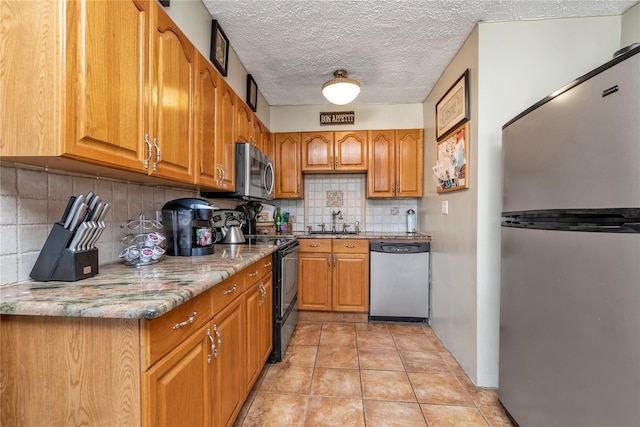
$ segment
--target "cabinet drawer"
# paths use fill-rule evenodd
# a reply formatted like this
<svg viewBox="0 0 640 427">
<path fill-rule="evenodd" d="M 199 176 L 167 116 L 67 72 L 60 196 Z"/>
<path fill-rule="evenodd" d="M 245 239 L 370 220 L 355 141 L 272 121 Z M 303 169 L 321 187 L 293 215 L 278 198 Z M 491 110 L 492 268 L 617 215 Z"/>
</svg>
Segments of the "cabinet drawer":
<svg viewBox="0 0 640 427">
<path fill-rule="evenodd" d="M 271 254 L 258 261 L 248 267 L 241 273 L 245 275 L 245 289 L 249 288 L 256 283 L 272 270 L 273 266 L 272 258 Z"/>
<path fill-rule="evenodd" d="M 299 239 L 300 246 L 299 251 L 302 252 L 332 252 L 332 239 Z"/>
<path fill-rule="evenodd" d="M 228 278 L 215 286 L 210 290 L 212 294 L 213 316 L 219 312 L 244 292 L 245 273 L 247 269 Z"/>
<path fill-rule="evenodd" d="M 143 341 L 144 345 L 143 350 L 143 370 L 151 366 L 197 330 L 212 318 L 211 293 L 208 291 L 184 303 L 160 317 L 150 320 L 144 320 L 142 326 Z"/>
<path fill-rule="evenodd" d="M 333 246 L 333 253 L 360 253 L 365 254 L 369 252 L 369 241 L 365 239 L 334 239 Z"/>
</svg>

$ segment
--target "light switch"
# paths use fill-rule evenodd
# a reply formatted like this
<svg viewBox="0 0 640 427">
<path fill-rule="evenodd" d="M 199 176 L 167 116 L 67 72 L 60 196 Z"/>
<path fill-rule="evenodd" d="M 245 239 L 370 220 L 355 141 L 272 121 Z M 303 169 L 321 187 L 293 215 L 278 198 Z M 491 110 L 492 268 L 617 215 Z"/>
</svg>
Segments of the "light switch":
<svg viewBox="0 0 640 427">
<path fill-rule="evenodd" d="M 448 213 L 448 201 L 442 201 L 442 205 L 441 210 L 443 215 L 447 215 Z"/>
</svg>

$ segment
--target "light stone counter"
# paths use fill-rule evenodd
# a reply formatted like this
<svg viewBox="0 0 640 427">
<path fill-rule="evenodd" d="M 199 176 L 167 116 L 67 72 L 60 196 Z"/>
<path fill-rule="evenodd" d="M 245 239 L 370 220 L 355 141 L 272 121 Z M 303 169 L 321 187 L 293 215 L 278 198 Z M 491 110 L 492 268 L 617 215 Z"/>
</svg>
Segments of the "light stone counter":
<svg viewBox="0 0 640 427">
<path fill-rule="evenodd" d="M 94 277 L 74 282 L 45 282 L 27 281 L 0 288 L 0 314 L 43 316 L 152 319 L 160 316 L 212 287 L 276 250 L 276 246 L 267 244 L 245 245 L 221 245 L 215 245 L 213 255 L 193 257 L 179 257 L 165 256 L 161 262 L 139 268 L 126 266 L 122 262 L 99 266 L 99 273 Z"/>
</svg>

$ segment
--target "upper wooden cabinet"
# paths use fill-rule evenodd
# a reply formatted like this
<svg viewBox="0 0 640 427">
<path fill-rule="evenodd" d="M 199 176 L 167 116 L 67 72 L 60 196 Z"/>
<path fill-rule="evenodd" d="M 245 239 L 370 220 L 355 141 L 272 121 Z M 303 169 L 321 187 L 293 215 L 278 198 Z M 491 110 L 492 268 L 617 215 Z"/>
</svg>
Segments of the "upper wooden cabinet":
<svg viewBox="0 0 640 427">
<path fill-rule="evenodd" d="M 195 134 L 194 130 L 196 58 L 196 49 L 178 27 L 161 8 L 156 5 L 157 19 L 153 36 L 153 51 L 152 60 L 155 65 L 152 81 L 153 130 L 148 138 L 153 138 L 154 155 L 151 160 L 149 173 L 179 181 L 194 183 L 194 148 Z"/>
<path fill-rule="evenodd" d="M 367 131 L 351 131 L 349 132 L 304 132 L 301 134 L 302 140 L 302 172 L 326 172 L 331 171 L 354 172 L 365 172 L 367 169 Z"/>
<path fill-rule="evenodd" d="M 219 163 L 222 176 L 220 183 L 220 189 L 231 191 L 235 190 L 235 154 L 236 132 L 236 108 L 238 103 L 236 95 L 224 79 L 220 78 L 220 83 L 217 97 L 216 132 L 216 144 L 220 145 L 221 155 Z"/>
<path fill-rule="evenodd" d="M 400 197 L 405 198 L 422 197 L 423 193 L 423 134 L 421 129 L 409 129 L 405 130 L 385 130 L 368 132 L 369 141 L 367 189 L 367 198 L 383 198 Z"/>
<path fill-rule="evenodd" d="M 198 54 L 198 73 L 196 81 L 196 145 L 198 149 L 196 157 L 196 182 L 206 188 L 219 189 L 221 185 L 222 174 L 220 162 L 223 155 L 222 144 L 216 144 L 216 131 L 215 121 L 216 117 L 217 95 L 219 84 L 219 76 L 212 65 L 200 54 Z"/>
<path fill-rule="evenodd" d="M 276 173 L 275 184 L 275 199 L 302 199 L 304 194 L 302 182 L 301 159 L 301 137 L 300 133 L 279 133 L 275 135 L 275 146 L 276 152 L 275 159 L 275 169 Z"/>
<path fill-rule="evenodd" d="M 254 126 L 253 113 L 249 107 L 238 97 L 236 101 L 237 106 L 236 111 L 236 118 L 237 142 L 241 142 L 250 143 L 255 145 L 254 136 Z"/>
<path fill-rule="evenodd" d="M 2 58 L 7 73 L 0 83 L 4 99 L 12 106 L 2 111 L 1 155 L 9 160 L 73 170 L 79 167 L 63 159 L 72 159 L 104 166 L 138 172 L 188 183 L 193 183 L 193 103 L 195 71 L 195 48 L 155 2 L 129 0 L 114 2 L 82 0 L 71 2 L 41 2 L 3 1 L 3 12 L 14 16 L 3 29 L 3 52 L 11 54 Z"/>
</svg>

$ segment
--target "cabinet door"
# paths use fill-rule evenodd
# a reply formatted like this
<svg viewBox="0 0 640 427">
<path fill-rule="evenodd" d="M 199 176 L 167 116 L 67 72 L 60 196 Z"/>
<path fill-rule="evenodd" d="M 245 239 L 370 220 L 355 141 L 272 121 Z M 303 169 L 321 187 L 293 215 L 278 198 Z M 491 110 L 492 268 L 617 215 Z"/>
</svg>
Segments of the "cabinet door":
<svg viewBox="0 0 640 427">
<path fill-rule="evenodd" d="M 153 77 L 154 123 L 153 141 L 155 148 L 155 155 L 150 166 L 150 173 L 161 177 L 189 183 L 194 183 L 194 169 L 193 151 L 195 136 L 194 128 L 196 57 L 196 50 L 188 39 L 157 4 L 157 23 L 153 32 L 153 60 L 155 64 Z"/>
<path fill-rule="evenodd" d="M 334 169 L 337 171 L 367 171 L 367 131 L 353 131 L 349 132 L 334 132 L 334 154 L 335 160 Z"/>
<path fill-rule="evenodd" d="M 423 197 L 423 131 L 420 129 L 396 130 L 396 197 Z"/>
<path fill-rule="evenodd" d="M 276 155 L 276 161 L 275 165 L 276 175 L 276 182 L 275 195 L 276 199 L 303 199 L 302 176 L 300 166 L 301 150 L 300 133 L 281 133 L 275 135 Z"/>
<path fill-rule="evenodd" d="M 367 197 L 372 198 L 386 198 L 394 196 L 395 178 L 395 130 L 383 130 L 381 131 L 368 131 L 368 137 L 369 141 L 368 160 L 367 187 Z"/>
<path fill-rule="evenodd" d="M 211 346 L 207 331 L 211 331 L 208 323 L 146 372 L 143 375 L 142 401 L 145 406 L 143 410 L 143 425 L 148 427 L 199 426 L 211 425 L 211 400 L 210 367 L 208 363 L 211 352 Z"/>
<path fill-rule="evenodd" d="M 272 350 L 273 344 L 273 301 L 272 282 L 273 276 L 270 271 L 263 280 L 263 295 L 260 314 L 261 338 L 261 370 L 266 362 Z"/>
<path fill-rule="evenodd" d="M 273 136 L 266 126 L 261 125 L 261 135 L 263 151 L 270 159 L 275 160 L 275 149 Z"/>
<path fill-rule="evenodd" d="M 335 311 L 358 312 L 368 312 L 369 294 L 369 279 L 368 275 L 369 269 L 368 254 L 334 254 L 333 261 L 334 265 L 333 282 L 332 309 Z"/>
<path fill-rule="evenodd" d="M 252 123 L 253 123 L 251 138 L 252 136 L 252 142 L 259 150 L 265 154 L 267 154 L 265 148 L 263 144 L 262 133 L 262 127 L 264 127 L 260 122 L 258 118 L 252 112 L 253 119 Z"/>
<path fill-rule="evenodd" d="M 196 170 L 198 178 L 197 183 L 207 188 L 218 189 L 221 184 L 222 173 L 219 166 L 222 155 L 222 148 L 218 149 L 215 136 L 216 101 L 218 85 L 218 74 L 213 67 L 202 55 L 198 53 L 198 75 L 196 83 L 196 114 L 197 136 L 196 142 L 197 152 L 196 160 L 197 164 Z"/>
<path fill-rule="evenodd" d="M 325 253 L 303 253 L 299 253 L 298 300 L 298 307 L 302 310 L 308 310 L 327 311 L 331 310 L 331 278 L 332 280 L 331 254 Z"/>
<path fill-rule="evenodd" d="M 212 363 L 213 369 L 213 425 L 222 427 L 232 425 L 246 397 L 245 376 L 245 320 L 243 298 L 237 298 L 212 319 L 214 324 L 212 333 L 217 346 L 217 355 Z"/>
<path fill-rule="evenodd" d="M 222 173 L 221 185 L 222 189 L 230 191 L 235 190 L 235 152 L 236 132 L 235 128 L 236 118 L 236 95 L 228 84 L 221 77 L 219 80 L 220 84 L 217 99 L 216 142 L 216 146 L 222 150 L 220 161 L 220 166 Z"/>
<path fill-rule="evenodd" d="M 148 155 L 144 137 L 148 130 L 148 113 L 149 103 L 147 82 L 149 77 L 149 55 L 148 46 L 150 3 L 141 1 L 77 1 L 65 3 L 67 8 L 66 31 L 66 66 L 61 78 L 66 78 L 66 98 L 68 109 L 66 116 L 66 137 L 61 136 L 65 154 L 94 163 L 139 171 L 145 171 L 144 161 Z M 30 112 L 36 120 L 41 110 L 40 106 Z M 31 85 L 40 88 L 38 79 L 34 79 Z M 40 50 L 39 46 L 30 51 L 34 54 Z M 24 69 L 25 74 L 31 75 L 31 70 Z M 28 46 L 15 46 L 26 50 Z M 16 97 L 15 102 L 25 101 Z M 48 28 L 53 33 L 58 30 Z M 36 21 L 29 25 L 38 25 Z"/>
<path fill-rule="evenodd" d="M 261 367 L 261 344 L 260 333 L 261 335 L 260 323 L 262 296 L 262 282 L 258 282 L 245 292 L 246 331 L 246 391 L 248 394 L 260 373 Z"/>
<path fill-rule="evenodd" d="M 301 132 L 302 150 L 302 172 L 329 171 L 333 170 L 334 159 L 333 146 L 333 132 Z"/>
<path fill-rule="evenodd" d="M 238 98 L 236 101 L 237 105 L 236 114 L 237 122 L 236 120 L 237 138 L 237 142 L 253 143 L 253 137 L 252 139 L 253 130 L 253 126 L 252 113 L 249 107 L 245 104 Z"/>
</svg>

